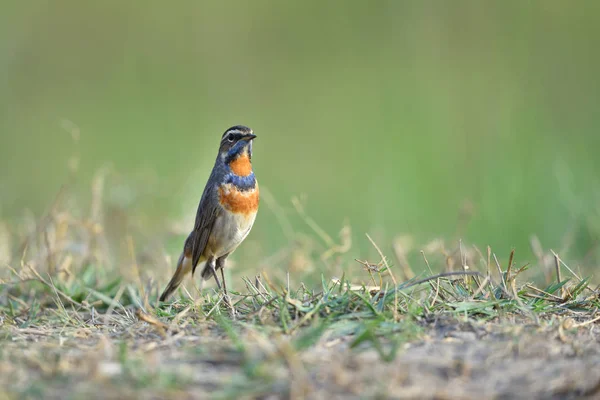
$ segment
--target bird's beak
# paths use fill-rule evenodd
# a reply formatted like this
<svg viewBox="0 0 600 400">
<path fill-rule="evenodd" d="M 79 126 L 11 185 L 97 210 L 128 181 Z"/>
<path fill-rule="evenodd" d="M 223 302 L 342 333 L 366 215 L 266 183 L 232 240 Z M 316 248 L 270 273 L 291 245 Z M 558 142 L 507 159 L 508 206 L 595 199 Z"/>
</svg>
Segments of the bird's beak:
<svg viewBox="0 0 600 400">
<path fill-rule="evenodd" d="M 248 134 L 243 137 L 244 140 L 250 141 L 256 138 L 258 136 L 254 134 Z"/>
</svg>

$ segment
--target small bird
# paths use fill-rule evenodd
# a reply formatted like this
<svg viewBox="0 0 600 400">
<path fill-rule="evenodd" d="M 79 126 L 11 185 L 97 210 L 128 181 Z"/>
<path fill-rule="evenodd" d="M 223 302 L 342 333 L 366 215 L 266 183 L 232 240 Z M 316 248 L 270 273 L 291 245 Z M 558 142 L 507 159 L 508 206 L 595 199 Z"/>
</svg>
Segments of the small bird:
<svg viewBox="0 0 600 400">
<path fill-rule="evenodd" d="M 193 276 L 199 262 L 206 262 L 201 274 L 204 281 L 213 276 L 220 291 L 221 284 L 215 272 L 220 269 L 225 299 L 229 302 L 223 269 L 227 258 L 241 243 L 248 236 L 256 217 L 259 204 L 259 187 L 251 165 L 253 139 L 257 138 L 251 129 L 245 126 L 238 125 L 227 129 L 222 136 L 218 155 L 200 201 L 193 230 L 187 238 L 174 275 L 160 297 L 160 301 L 165 301 L 179 286 L 187 273 L 191 271 Z"/>
</svg>

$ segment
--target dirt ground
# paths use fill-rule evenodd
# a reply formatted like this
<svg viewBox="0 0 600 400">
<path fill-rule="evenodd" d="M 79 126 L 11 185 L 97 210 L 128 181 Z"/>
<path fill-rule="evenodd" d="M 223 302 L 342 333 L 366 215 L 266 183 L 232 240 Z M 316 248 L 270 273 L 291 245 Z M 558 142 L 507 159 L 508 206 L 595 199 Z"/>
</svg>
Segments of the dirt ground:
<svg viewBox="0 0 600 400">
<path fill-rule="evenodd" d="M 598 329 L 567 333 L 562 326 L 542 329 L 525 325 L 510 325 L 462 323 L 455 321 L 434 321 L 428 326 L 426 338 L 406 344 L 404 350 L 393 362 L 386 364 L 379 362 L 377 353 L 371 350 L 356 354 L 348 354 L 342 347 L 316 359 L 306 360 L 312 366 L 313 376 L 326 375 L 324 382 L 337 382 L 328 389 L 341 398 L 347 395 L 359 397 L 366 393 L 380 393 L 383 397 L 406 399 L 537 399 L 600 398 L 600 347 Z M 333 370 L 324 367 L 328 358 L 331 364 L 339 365 L 339 369 Z M 324 399 L 328 390 L 326 384 L 318 388 Z"/>
<path fill-rule="evenodd" d="M 350 345 L 355 336 L 343 334 L 343 330 L 327 330 L 315 344 L 301 351 L 294 350 L 290 337 L 257 330 L 253 327 L 242 327 L 243 344 L 237 343 L 212 322 L 193 324 L 164 335 L 149 324 L 137 320 L 131 315 L 122 315 L 123 323 L 78 328 L 65 326 L 54 331 L 32 327 L 22 329 L 1 325 L 0 382 L 5 392 L 0 398 L 191 398 L 340 399 L 357 398 L 432 399 L 559 399 L 600 398 L 600 330 L 595 324 L 569 319 L 550 318 L 537 324 L 506 318 L 502 321 L 485 322 L 447 317 L 418 321 L 419 336 L 402 343 L 395 358 L 389 362 L 383 361 L 375 347 L 366 342 L 351 350 Z M 389 346 L 389 337 L 380 339 L 384 353 Z"/>
</svg>

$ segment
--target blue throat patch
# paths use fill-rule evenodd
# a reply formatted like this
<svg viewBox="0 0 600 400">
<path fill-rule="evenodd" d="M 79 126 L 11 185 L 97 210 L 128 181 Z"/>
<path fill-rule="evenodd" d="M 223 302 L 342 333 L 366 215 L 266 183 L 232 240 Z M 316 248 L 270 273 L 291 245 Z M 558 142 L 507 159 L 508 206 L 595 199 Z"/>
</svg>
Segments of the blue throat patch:
<svg viewBox="0 0 600 400">
<path fill-rule="evenodd" d="M 244 151 L 245 148 L 248 147 L 248 154 L 251 159 L 252 151 L 252 143 L 250 142 L 242 141 L 238 141 L 227 153 L 227 155 L 225 159 L 225 163 L 228 164 Z"/>
<path fill-rule="evenodd" d="M 239 176 L 231 172 L 227 174 L 225 181 L 226 184 L 231 184 L 241 190 L 249 190 L 255 188 L 256 182 L 255 176 L 253 172 L 249 175 L 245 176 Z"/>
</svg>

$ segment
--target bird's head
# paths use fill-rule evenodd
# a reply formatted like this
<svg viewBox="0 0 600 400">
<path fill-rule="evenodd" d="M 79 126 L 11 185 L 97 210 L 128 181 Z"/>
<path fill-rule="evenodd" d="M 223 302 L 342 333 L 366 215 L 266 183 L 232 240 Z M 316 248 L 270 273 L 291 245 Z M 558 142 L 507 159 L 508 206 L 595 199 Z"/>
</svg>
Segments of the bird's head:
<svg viewBox="0 0 600 400">
<path fill-rule="evenodd" d="M 250 164 L 252 153 L 252 142 L 256 137 L 251 129 L 245 126 L 238 125 L 230 128 L 225 131 L 222 137 L 219 151 L 219 155 L 224 162 L 231 167 L 233 163 L 238 164 L 241 166 L 248 164 L 248 167 L 243 167 L 244 170 L 249 167 L 251 173 L 251 168 Z M 241 169 L 237 175 L 244 175 L 246 171 L 241 171 Z"/>
</svg>

